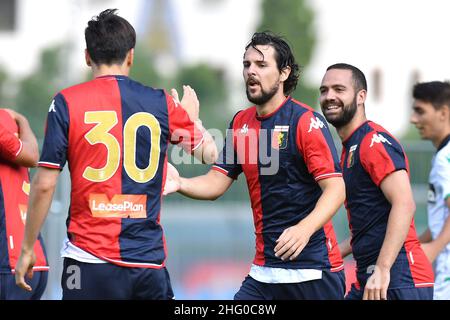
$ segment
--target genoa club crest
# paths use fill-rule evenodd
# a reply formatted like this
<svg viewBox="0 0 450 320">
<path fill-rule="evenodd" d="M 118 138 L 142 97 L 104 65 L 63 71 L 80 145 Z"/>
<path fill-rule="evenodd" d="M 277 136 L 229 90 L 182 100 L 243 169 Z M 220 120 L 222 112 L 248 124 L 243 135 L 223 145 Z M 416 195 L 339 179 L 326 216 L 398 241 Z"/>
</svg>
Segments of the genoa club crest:
<svg viewBox="0 0 450 320">
<path fill-rule="evenodd" d="M 357 148 L 357 145 L 354 145 L 350 147 L 349 154 L 347 160 L 347 168 L 349 168 L 353 166 L 354 162 L 354 154 Z"/>
<path fill-rule="evenodd" d="M 272 148 L 277 150 L 284 149 L 287 147 L 288 136 L 289 126 L 285 125 L 287 126 L 276 125 L 274 129 L 273 128 L 272 141 Z"/>
</svg>

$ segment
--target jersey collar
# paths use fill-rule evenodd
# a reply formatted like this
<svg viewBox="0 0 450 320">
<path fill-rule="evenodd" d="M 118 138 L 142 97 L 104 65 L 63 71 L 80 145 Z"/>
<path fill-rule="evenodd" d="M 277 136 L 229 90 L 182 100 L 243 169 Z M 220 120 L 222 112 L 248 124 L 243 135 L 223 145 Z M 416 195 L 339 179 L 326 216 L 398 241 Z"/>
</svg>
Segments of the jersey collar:
<svg viewBox="0 0 450 320">
<path fill-rule="evenodd" d="M 256 106 L 255 109 L 255 115 L 257 119 L 261 121 L 269 118 L 279 111 L 281 107 L 285 105 L 287 101 L 289 101 L 291 97 L 289 96 L 287 96 L 285 100 L 281 103 L 282 104 L 275 109 L 275 110 L 268 114 L 262 116 L 258 116 L 257 112 L 256 111 Z"/>
<path fill-rule="evenodd" d="M 442 142 L 439 146 L 437 150 L 437 152 L 441 150 L 443 148 L 449 143 L 450 139 L 450 133 Z"/>
<path fill-rule="evenodd" d="M 345 146 L 355 134 L 358 130 L 370 122 L 372 121 L 369 120 L 364 121 L 360 126 L 359 126 L 355 129 L 353 131 L 343 142 L 342 140 L 342 144 Z"/>
</svg>

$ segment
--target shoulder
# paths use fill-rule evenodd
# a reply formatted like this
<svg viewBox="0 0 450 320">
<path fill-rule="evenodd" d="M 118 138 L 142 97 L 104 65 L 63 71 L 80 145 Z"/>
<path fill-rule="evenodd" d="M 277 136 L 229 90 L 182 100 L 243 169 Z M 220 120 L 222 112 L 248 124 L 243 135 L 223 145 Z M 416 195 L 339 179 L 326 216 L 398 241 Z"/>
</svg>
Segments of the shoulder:
<svg viewBox="0 0 450 320">
<path fill-rule="evenodd" d="M 322 115 L 313 108 L 305 103 L 299 101 L 294 99 L 291 99 L 289 106 L 292 110 L 293 115 L 297 117 L 298 121 L 300 121 L 305 124 L 316 126 L 319 125 L 321 128 L 326 125 L 326 121 Z"/>
<path fill-rule="evenodd" d="M 255 118 L 256 116 L 256 108 L 257 107 L 253 106 L 251 107 L 237 111 L 233 117 L 231 121 L 232 123 L 236 123 L 244 121 L 248 121 L 248 119 Z"/>
<path fill-rule="evenodd" d="M 302 111 L 304 112 L 308 111 L 315 112 L 315 110 L 311 107 L 305 103 L 299 101 L 295 99 L 291 98 L 290 103 L 290 104 L 294 109 L 294 110 L 298 111 Z"/>
<path fill-rule="evenodd" d="M 18 132 L 18 128 L 17 124 L 14 120 L 12 116 L 4 109 L 0 109 L 0 126 L 1 126 L 5 129 L 13 133 L 17 133 Z"/>
<path fill-rule="evenodd" d="M 371 121 L 368 121 L 365 126 L 364 130 L 365 132 L 362 139 L 361 145 L 366 148 L 371 149 L 377 150 L 381 146 L 387 147 L 402 148 L 398 140 L 388 131 L 382 126 Z"/>
<path fill-rule="evenodd" d="M 165 89 L 157 88 L 145 85 L 135 80 L 128 78 L 124 78 L 126 79 L 118 79 L 118 81 L 122 81 L 128 85 L 131 88 L 137 91 L 141 91 L 144 92 L 158 96 L 167 96 L 171 97 L 170 95 Z"/>
<path fill-rule="evenodd" d="M 57 95 L 70 96 L 75 94 L 84 92 L 94 86 L 95 82 L 95 80 L 92 80 L 88 81 L 76 84 L 65 88 L 60 91 Z"/>
</svg>

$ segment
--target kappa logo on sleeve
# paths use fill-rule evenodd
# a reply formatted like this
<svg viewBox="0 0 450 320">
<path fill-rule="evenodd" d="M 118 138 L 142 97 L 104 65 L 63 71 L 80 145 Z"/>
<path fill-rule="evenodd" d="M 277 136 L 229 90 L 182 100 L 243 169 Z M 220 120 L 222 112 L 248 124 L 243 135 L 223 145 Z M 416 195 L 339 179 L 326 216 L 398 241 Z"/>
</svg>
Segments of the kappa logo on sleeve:
<svg viewBox="0 0 450 320">
<path fill-rule="evenodd" d="M 372 137 L 372 138 L 371 142 L 370 147 L 372 147 L 374 143 L 386 143 L 390 145 L 392 145 L 385 137 L 380 134 L 374 133 Z"/>
<path fill-rule="evenodd" d="M 147 195 L 141 195 L 119 194 L 113 196 L 111 200 L 109 200 L 106 194 L 93 194 L 89 194 L 89 206 L 93 217 L 106 218 L 146 218 L 147 214 L 146 209 Z"/>
<path fill-rule="evenodd" d="M 309 128 L 308 132 L 309 134 L 312 130 L 313 129 L 320 129 L 324 127 L 324 123 L 318 118 L 314 119 L 314 117 L 311 117 L 310 127 Z"/>
<path fill-rule="evenodd" d="M 242 128 L 240 129 L 240 133 L 243 134 L 247 134 L 249 129 L 248 126 L 248 124 L 244 124 Z"/>
<path fill-rule="evenodd" d="M 51 104 L 49 108 L 48 112 L 56 112 L 55 105 L 55 100 L 52 100 Z"/>
</svg>

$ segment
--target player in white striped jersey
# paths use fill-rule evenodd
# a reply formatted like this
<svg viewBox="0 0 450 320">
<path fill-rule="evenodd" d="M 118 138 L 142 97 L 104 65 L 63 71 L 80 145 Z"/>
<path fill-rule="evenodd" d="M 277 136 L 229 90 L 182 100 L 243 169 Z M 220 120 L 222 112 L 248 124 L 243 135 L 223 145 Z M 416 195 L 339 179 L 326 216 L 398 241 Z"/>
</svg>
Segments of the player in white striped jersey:
<svg viewBox="0 0 450 320">
<path fill-rule="evenodd" d="M 450 201 L 450 83 L 436 81 L 416 84 L 413 90 L 414 103 L 411 121 L 417 128 L 422 138 L 431 141 L 437 150 L 432 160 L 432 165 L 429 177 L 428 206 L 428 228 L 420 237 L 423 249 L 430 261 L 434 262 L 435 276 L 434 299 L 439 300 L 443 299 L 450 300 Z"/>
</svg>

